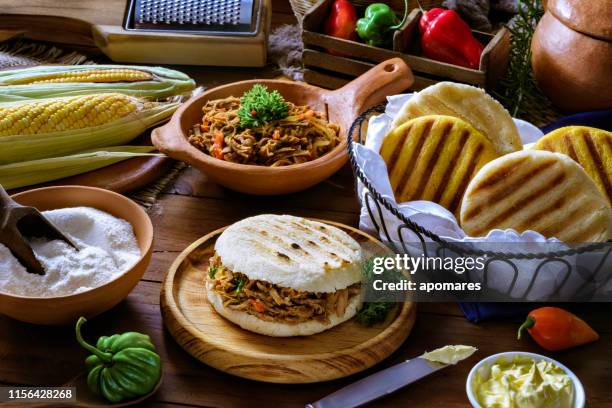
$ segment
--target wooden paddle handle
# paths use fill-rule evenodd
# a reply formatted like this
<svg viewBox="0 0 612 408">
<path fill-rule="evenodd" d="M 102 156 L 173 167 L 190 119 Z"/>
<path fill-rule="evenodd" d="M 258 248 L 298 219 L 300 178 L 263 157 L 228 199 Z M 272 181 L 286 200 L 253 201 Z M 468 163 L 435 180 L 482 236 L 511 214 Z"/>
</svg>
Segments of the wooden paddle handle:
<svg viewBox="0 0 612 408">
<path fill-rule="evenodd" d="M 414 82 L 414 78 L 411 70 L 407 64 L 400 58 L 392 58 L 377 65 L 343 87 L 335 91 L 329 93 L 327 97 L 330 103 L 338 104 L 341 106 L 351 106 L 353 116 L 355 117 L 364 110 L 376 104 L 384 101 L 387 96 L 400 93 L 408 89 Z"/>
</svg>

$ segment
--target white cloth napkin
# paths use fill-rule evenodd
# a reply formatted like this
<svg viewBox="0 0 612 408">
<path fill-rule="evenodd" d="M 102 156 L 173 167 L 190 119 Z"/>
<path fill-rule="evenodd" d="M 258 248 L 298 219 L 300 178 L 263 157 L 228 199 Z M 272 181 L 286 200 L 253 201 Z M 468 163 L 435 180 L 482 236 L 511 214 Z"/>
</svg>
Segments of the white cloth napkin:
<svg viewBox="0 0 612 408">
<path fill-rule="evenodd" d="M 529 230 L 519 233 L 512 229 L 493 229 L 484 237 L 469 237 L 461 227 L 452 213 L 436 203 L 421 200 L 397 203 L 392 190 L 385 163 L 379 152 L 385 136 L 390 131 L 393 118 L 413 93 L 387 97 L 388 103 L 383 114 L 370 118 L 365 143 L 352 142 L 356 161 L 376 191 L 392 203 L 408 219 L 448 241 L 478 243 L 478 249 L 509 253 L 538 253 L 564 250 L 570 248 L 555 238 L 547 238 L 538 232 Z M 518 276 L 511 290 L 515 273 L 513 267 L 506 262 L 498 261 L 488 267 L 487 287 L 509 293 L 514 298 L 525 298 L 529 300 L 540 300 L 552 294 L 555 288 L 562 283 L 564 295 L 570 295 L 586 281 L 578 274 L 572 274 L 564 283 L 568 270 L 568 264 L 560 261 L 547 263 L 541 267 L 542 260 L 515 260 L 511 260 L 518 270 Z M 374 235 L 378 234 L 382 240 L 400 248 L 400 233 L 403 242 L 412 243 L 421 241 L 409 228 L 400 228 L 404 223 L 381 205 L 377 206 L 360 180 L 358 186 L 358 194 L 361 203 L 360 228 Z M 524 145 L 532 144 L 544 135 L 541 130 L 526 121 L 514 119 Z M 575 256 L 562 258 L 571 265 L 575 266 Z M 536 283 L 529 289 L 529 285 L 534 278 Z M 424 237 L 426 242 L 432 241 Z"/>
</svg>

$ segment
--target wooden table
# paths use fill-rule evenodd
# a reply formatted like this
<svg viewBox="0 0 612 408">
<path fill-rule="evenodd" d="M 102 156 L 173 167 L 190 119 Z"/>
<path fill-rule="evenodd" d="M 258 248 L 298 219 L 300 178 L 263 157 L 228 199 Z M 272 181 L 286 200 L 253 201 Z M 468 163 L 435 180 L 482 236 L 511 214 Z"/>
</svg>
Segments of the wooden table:
<svg viewBox="0 0 612 408">
<path fill-rule="evenodd" d="M 149 406 L 266 407 L 298 407 L 315 400 L 363 376 L 434 348 L 448 344 L 469 344 L 479 348 L 479 352 L 466 362 L 444 370 L 378 402 L 375 406 L 464 407 L 468 404 L 464 388 L 468 370 L 481 358 L 501 351 L 520 350 L 543 352 L 530 339 L 516 340 L 517 322 L 497 321 L 475 325 L 467 322 L 455 304 L 432 303 L 419 305 L 417 321 L 411 335 L 398 351 L 379 365 L 363 373 L 344 379 L 320 384 L 304 385 L 280 385 L 260 383 L 231 376 L 201 364 L 181 349 L 163 327 L 159 306 L 160 282 L 173 259 L 190 243 L 212 230 L 252 215 L 269 212 L 321 218 L 356 225 L 358 208 L 353 189 L 353 178 L 350 168 L 346 167 L 329 180 L 305 192 L 283 197 L 251 197 L 227 191 L 208 181 L 205 176 L 193 169 L 187 169 L 161 197 L 151 212 L 155 228 L 155 250 L 150 267 L 140 283 L 125 301 L 110 311 L 90 321 L 86 327 L 86 337 L 92 340 L 102 335 L 134 330 L 149 333 L 158 347 L 164 363 L 165 378 L 162 388 L 149 402 Z M 78 346 L 74 338 L 72 327 L 55 328 L 35 326 L 0 317 L 0 384 L 61 385 L 83 369 L 83 360 L 87 353 Z M 565 352 L 550 354 L 572 369 L 583 381 L 591 407 L 612 406 L 612 328 L 609 318 L 612 308 L 605 304 L 585 304 L 574 307 L 602 336 L 597 343 Z"/>
<path fill-rule="evenodd" d="M 304 192 L 282 197 L 251 197 L 225 190 L 211 182 L 196 170 L 188 169 L 163 193 L 150 213 L 155 227 L 155 250 L 150 267 L 142 280 L 126 300 L 110 311 L 90 321 L 85 328 L 87 339 L 131 330 L 149 333 L 158 348 L 164 363 L 164 382 L 160 390 L 148 401 L 147 406 L 266 407 L 299 407 L 318 399 L 366 375 L 432 349 L 448 344 L 465 344 L 477 346 L 480 351 L 467 361 L 438 373 L 377 402 L 374 406 L 433 407 L 464 407 L 468 405 L 465 389 L 465 382 L 468 371 L 478 360 L 492 354 L 512 350 L 544 352 L 528 338 L 516 341 L 517 321 L 493 321 L 475 325 L 467 322 L 456 304 L 441 303 L 419 304 L 416 324 L 411 335 L 400 349 L 385 361 L 365 372 L 351 377 L 326 383 L 306 385 L 280 385 L 261 383 L 230 376 L 200 363 L 181 349 L 164 329 L 159 306 L 160 283 L 171 262 L 189 244 L 210 231 L 248 216 L 264 213 L 287 213 L 301 216 L 321 218 L 356 225 L 358 217 L 358 204 L 355 197 L 353 176 L 348 166 L 326 181 Z M 87 353 L 76 344 L 72 327 L 41 327 L 22 323 L 0 316 L 0 384 L 51 386 L 62 385 L 84 369 L 83 360 Z M 602 336 L 598 342 L 587 346 L 550 355 L 570 367 L 583 381 L 590 407 L 612 406 L 612 306 L 608 304 L 567 305 L 589 322 Z M 211 86 L 242 79 L 274 75 L 270 70 L 182 68 L 202 84 Z"/>
</svg>

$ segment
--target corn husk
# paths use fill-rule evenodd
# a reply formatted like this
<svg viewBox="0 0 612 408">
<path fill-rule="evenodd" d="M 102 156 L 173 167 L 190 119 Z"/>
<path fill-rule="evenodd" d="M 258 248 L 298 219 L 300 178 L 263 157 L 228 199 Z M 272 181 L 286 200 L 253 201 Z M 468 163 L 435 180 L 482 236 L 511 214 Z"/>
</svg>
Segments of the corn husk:
<svg viewBox="0 0 612 408">
<path fill-rule="evenodd" d="M 131 158 L 147 156 L 163 156 L 163 154 L 151 153 L 156 148 L 152 146 L 115 146 L 105 148 L 101 150 L 91 150 L 73 155 L 26 161 L 4 165 L 0 165 L 0 184 L 6 189 L 18 188 L 55 180 L 99 169 Z"/>
<path fill-rule="evenodd" d="M 0 71 L 0 102 L 19 101 L 23 100 L 100 93 L 117 92 L 142 98 L 155 100 L 177 95 L 187 94 L 195 88 L 195 82 L 188 76 L 178 71 L 160 67 L 133 66 L 123 65 L 72 65 L 64 66 L 59 65 L 55 66 L 42 66 Z M 128 79 L 124 81 L 104 82 L 75 82 L 23 83 L 30 81 L 44 80 L 50 76 L 65 73 L 76 74 L 93 70 L 136 70 L 150 74 L 150 79 L 132 81 Z"/>
</svg>

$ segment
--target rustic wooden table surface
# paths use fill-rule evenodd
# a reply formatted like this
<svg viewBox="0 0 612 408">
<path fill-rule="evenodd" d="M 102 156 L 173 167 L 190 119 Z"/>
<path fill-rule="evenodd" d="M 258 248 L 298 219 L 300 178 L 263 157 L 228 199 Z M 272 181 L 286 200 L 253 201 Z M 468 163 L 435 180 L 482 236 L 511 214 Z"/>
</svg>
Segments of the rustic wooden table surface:
<svg viewBox="0 0 612 408">
<path fill-rule="evenodd" d="M 251 215 L 270 212 L 321 218 L 356 225 L 358 208 L 353 189 L 353 175 L 347 166 L 326 182 L 302 193 L 281 197 L 257 198 L 230 192 L 208 181 L 205 176 L 193 169 L 187 169 L 161 197 L 151 213 L 155 229 L 155 250 L 150 267 L 141 282 L 124 302 L 87 324 L 87 338 L 133 330 L 149 333 L 158 347 L 164 363 L 164 382 L 159 392 L 147 403 L 151 406 L 262 407 L 300 407 L 368 374 L 434 348 L 448 344 L 466 344 L 478 347 L 478 353 L 467 361 L 438 373 L 377 402 L 375 406 L 464 407 L 468 405 L 464 387 L 468 371 L 480 358 L 503 351 L 516 350 L 543 352 L 530 339 L 516 340 L 517 321 L 494 321 L 475 325 L 467 322 L 456 305 L 444 303 L 419 304 L 417 320 L 412 333 L 398 351 L 385 361 L 361 374 L 335 381 L 308 385 L 278 385 L 255 382 L 231 376 L 202 364 L 181 349 L 164 328 L 159 309 L 160 283 L 171 262 L 186 246 L 208 232 Z M 62 385 L 82 370 L 86 352 L 76 344 L 72 327 L 55 328 L 35 326 L 0 317 L 0 383 L 18 385 Z M 579 377 L 585 386 L 590 407 L 612 406 L 612 326 L 610 322 L 612 307 L 602 304 L 574 305 L 575 311 L 589 322 L 601 335 L 601 339 L 593 344 L 565 352 L 549 354 L 571 368 Z"/>
<path fill-rule="evenodd" d="M 411 335 L 395 354 L 375 367 L 351 377 L 326 383 L 305 385 L 280 385 L 255 382 L 231 376 L 202 364 L 181 349 L 164 328 L 159 306 L 160 282 L 174 258 L 193 241 L 213 230 L 252 215 L 263 213 L 284 213 L 325 219 L 356 225 L 358 217 L 358 205 L 355 197 L 353 176 L 348 166 L 328 180 L 304 192 L 282 197 L 251 197 L 226 190 L 207 180 L 206 176 L 189 168 L 163 193 L 150 213 L 155 227 L 155 247 L 151 264 L 143 279 L 126 300 L 113 309 L 94 319 L 87 326 L 87 339 L 130 330 L 149 333 L 158 347 L 164 364 L 164 382 L 160 390 L 146 404 L 150 406 L 261 407 L 299 407 L 318 399 L 366 375 L 432 349 L 448 344 L 466 344 L 478 347 L 478 353 L 463 363 L 444 370 L 377 402 L 374 406 L 449 407 L 464 407 L 469 405 L 465 392 L 465 382 L 468 371 L 478 360 L 492 354 L 512 350 L 544 352 L 528 338 L 516 341 L 517 321 L 498 320 L 475 325 L 466 320 L 456 304 L 442 303 L 419 304 L 417 320 Z M 0 316 L 0 385 L 61 385 L 83 370 L 83 360 L 87 353 L 76 344 L 72 327 L 42 327 L 22 323 Z M 612 406 L 612 304 L 576 304 L 568 306 L 591 324 L 601 335 L 601 339 L 594 344 L 559 353 L 547 353 L 572 369 L 584 383 L 590 408 Z M 276 75 L 271 70 L 187 68 L 186 72 L 208 87 L 243 79 Z M 276 21 L 292 21 L 288 16 L 276 13 Z"/>
</svg>

